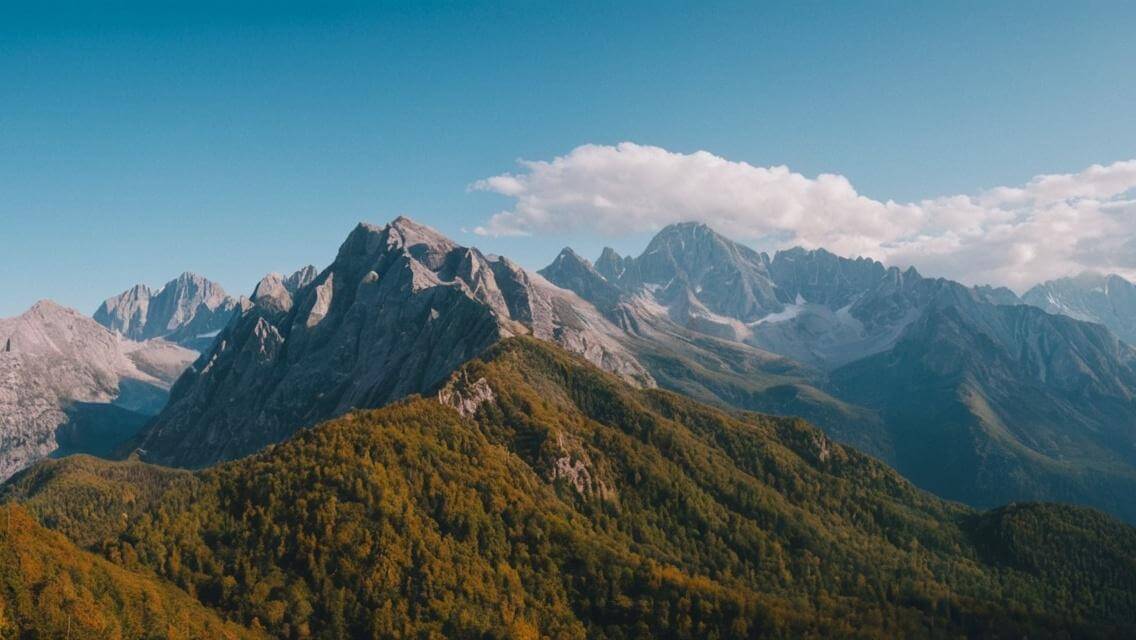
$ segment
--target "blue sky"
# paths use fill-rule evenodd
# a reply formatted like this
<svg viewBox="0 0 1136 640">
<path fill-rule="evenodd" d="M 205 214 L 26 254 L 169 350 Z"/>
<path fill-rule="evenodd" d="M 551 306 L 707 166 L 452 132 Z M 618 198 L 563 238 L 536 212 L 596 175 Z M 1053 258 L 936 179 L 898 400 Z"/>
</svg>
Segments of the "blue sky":
<svg viewBox="0 0 1136 640">
<path fill-rule="evenodd" d="M 703 149 L 729 160 L 759 166 L 783 165 L 810 178 L 825 172 L 843 174 L 868 199 L 905 202 L 1027 183 L 1035 175 L 1069 173 L 1136 157 L 1136 3 L 827 3 L 586 3 L 521 2 L 487 5 L 470 3 L 344 4 L 318 10 L 280 3 L 109 4 L 37 4 L 35 8 L 0 7 L 0 316 L 13 315 L 45 296 L 90 313 L 102 299 L 140 281 L 156 285 L 188 269 L 219 281 L 233 293 L 248 293 L 263 273 L 328 262 L 343 238 L 358 220 L 381 222 L 405 213 L 458 239 L 540 268 L 566 243 L 593 257 L 604 244 L 636 252 L 649 234 L 644 227 L 604 236 L 583 225 L 536 229 L 528 236 L 477 236 L 469 231 L 516 204 L 507 194 L 468 189 L 477 180 L 523 169 L 517 159 L 550 160 L 585 144 L 612 145 L 628 140 L 685 155 Z"/>
</svg>

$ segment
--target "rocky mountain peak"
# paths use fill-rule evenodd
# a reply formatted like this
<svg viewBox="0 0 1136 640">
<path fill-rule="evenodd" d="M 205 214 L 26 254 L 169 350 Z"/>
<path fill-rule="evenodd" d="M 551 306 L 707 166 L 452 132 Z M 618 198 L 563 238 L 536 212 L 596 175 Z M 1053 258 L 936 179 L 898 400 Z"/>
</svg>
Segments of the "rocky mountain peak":
<svg viewBox="0 0 1136 640">
<path fill-rule="evenodd" d="M 441 257 L 457 248 L 457 244 L 433 228 L 416 222 L 406 216 L 399 216 L 389 223 L 387 229 L 392 242 L 396 242 L 399 246 L 404 247 L 417 259 L 425 263 L 432 268 L 438 268 L 434 265 Z"/>
<path fill-rule="evenodd" d="M 313 265 L 307 265 L 293 273 L 284 280 L 284 285 L 287 290 L 293 294 L 313 281 L 319 273 L 317 268 Z"/>
<path fill-rule="evenodd" d="M 594 265 L 597 271 L 603 275 L 608 280 L 614 282 L 618 280 L 623 274 L 626 268 L 623 257 L 610 247 L 604 247 L 599 258 L 597 260 Z"/>
<path fill-rule="evenodd" d="M 1021 296 L 1024 303 L 1040 308 L 1050 313 L 1064 315 L 1076 319 L 1105 325 L 1118 336 L 1131 344 L 1136 344 L 1136 285 L 1116 274 L 1106 275 L 1088 270 L 1075 276 L 1048 281 L 1037 285 Z"/>
<path fill-rule="evenodd" d="M 971 288 L 979 299 L 992 304 L 1001 305 L 1011 305 L 1022 304 L 1021 299 L 1010 289 L 1006 287 L 996 287 L 988 285 L 978 285 Z"/>
<path fill-rule="evenodd" d="M 659 302 L 673 308 L 680 304 L 684 314 L 691 313 L 700 317 L 719 316 L 731 318 L 741 322 L 750 322 L 783 309 L 768 272 L 769 260 L 767 256 L 727 239 L 701 223 L 681 223 L 667 226 L 651 240 L 643 254 L 629 263 L 619 281 L 624 287 L 646 287 Z M 684 302 L 691 299 L 697 301 L 697 305 L 686 307 Z"/>
<path fill-rule="evenodd" d="M 190 271 L 183 271 L 170 283 L 165 286 L 188 287 L 203 287 L 214 286 L 214 284 L 202 276 Z"/>
<path fill-rule="evenodd" d="M 776 251 L 772 260 L 775 262 L 779 259 L 784 260 L 801 260 L 819 262 L 841 260 L 845 259 L 821 247 L 810 249 L 800 246 L 795 246 L 790 248 Z"/>
<path fill-rule="evenodd" d="M 106 334 L 87 318 L 77 311 L 47 299 L 38 301 L 22 314 L 13 318 L 0 319 L 0 335 L 9 347 L 6 351 L 33 354 L 68 353 L 88 342 L 92 348 L 112 348 L 113 336 Z"/>
<path fill-rule="evenodd" d="M 876 286 L 886 276 L 887 270 L 881 263 L 867 258 L 846 258 L 838 256 L 822 248 L 810 249 L 796 247 L 776 252 L 770 264 L 771 276 L 777 287 L 780 299 L 791 304 L 799 298 L 811 303 L 821 304 L 836 310 L 852 303 L 865 292 Z"/>
<path fill-rule="evenodd" d="M 653 240 L 663 242 L 669 241 L 672 239 L 692 239 L 701 236 L 710 236 L 725 239 L 705 223 L 693 221 L 687 221 L 685 222 L 673 223 L 666 226 L 657 233 Z"/>
<path fill-rule="evenodd" d="M 118 337 L 78 311 L 45 299 L 37 302 L 21 315 L 12 318 L 0 319 L 0 338 L 8 347 L 7 352 L 16 355 L 40 358 L 53 358 L 60 357 L 83 362 L 97 363 L 96 368 L 108 376 L 130 370 L 131 366 L 122 353 Z"/>
<path fill-rule="evenodd" d="M 623 377 L 650 385 L 651 378 L 615 337 L 621 332 L 589 303 L 504 259 L 490 259 L 475 248 L 463 247 L 426 226 L 401 216 L 383 227 L 361 222 L 346 238 L 331 266 L 292 293 L 281 275 L 272 273 L 257 285 L 253 308 L 224 329 L 199 369 L 191 369 L 175 389 L 170 402 L 146 436 L 143 446 L 151 460 L 193 466 L 242 455 L 287 437 L 296 429 L 355 408 L 377 406 L 406 395 L 434 390 L 459 365 L 504 337 L 525 334 L 554 342 Z"/>
<path fill-rule="evenodd" d="M 256 286 L 251 297 L 252 302 L 270 313 L 283 313 L 288 311 L 292 308 L 295 295 L 314 280 L 318 274 L 316 268 L 310 264 L 286 276 L 278 272 L 269 273 L 260 280 Z"/>
<path fill-rule="evenodd" d="M 554 262 L 558 262 L 567 260 L 586 264 L 591 267 L 591 263 L 584 258 L 580 256 L 570 247 L 567 246 L 562 249 L 554 260 Z"/>
<path fill-rule="evenodd" d="M 573 291 L 608 314 L 621 296 L 620 290 L 595 269 L 591 263 L 566 246 L 552 263 L 537 272 L 556 286 Z"/>
<path fill-rule="evenodd" d="M 292 303 L 292 295 L 285 284 L 285 276 L 277 272 L 271 272 L 262 278 L 255 287 L 251 297 L 252 301 L 260 307 L 273 312 L 285 312 L 291 309 Z"/>
<path fill-rule="evenodd" d="M 740 247 L 703 224 L 687 222 L 669 225 L 658 232 L 648 244 L 644 252 L 638 259 L 642 260 L 645 256 L 661 254 L 681 264 L 687 264 L 696 252 L 706 253 L 718 256 L 727 256 L 731 258 L 738 253 Z M 752 253 L 747 247 L 745 251 Z"/>
<path fill-rule="evenodd" d="M 28 315 L 42 317 L 56 316 L 61 315 L 69 315 L 82 316 L 77 311 L 61 305 L 50 299 L 40 299 L 33 304 L 24 314 Z"/>
<path fill-rule="evenodd" d="M 143 284 L 138 284 L 103 302 L 93 315 L 95 321 L 107 328 L 131 340 L 145 340 L 155 338 L 165 338 L 187 347 L 200 350 L 207 346 L 217 331 L 226 324 L 239 305 L 238 300 L 228 295 L 220 285 L 187 270 L 155 291 Z"/>
<path fill-rule="evenodd" d="M 166 299 L 171 300 L 173 304 L 182 308 L 190 308 L 197 304 L 202 304 L 213 310 L 225 302 L 229 297 L 220 285 L 198 274 L 186 271 L 152 294 L 152 298 L 158 299 L 158 305 L 163 304 Z"/>
</svg>

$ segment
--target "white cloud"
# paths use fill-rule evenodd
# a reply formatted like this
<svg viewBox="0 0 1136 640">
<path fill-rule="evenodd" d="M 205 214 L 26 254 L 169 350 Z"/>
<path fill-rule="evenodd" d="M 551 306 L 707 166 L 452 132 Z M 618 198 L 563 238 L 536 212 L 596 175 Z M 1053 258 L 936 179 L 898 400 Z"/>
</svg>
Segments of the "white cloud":
<svg viewBox="0 0 1136 640">
<path fill-rule="evenodd" d="M 474 232 L 484 235 L 520 235 L 590 230 L 608 236 L 655 230 L 678 221 L 703 221 L 729 237 L 779 246 L 824 247 L 839 254 L 868 256 L 896 265 L 912 264 L 929 275 L 941 275 L 966 282 L 1004 284 L 1021 290 L 1036 282 L 1089 269 L 1111 271 L 1136 278 L 1136 160 L 1093 166 L 1075 174 L 1039 175 L 1020 187 L 1000 187 L 979 193 L 930 199 L 912 203 L 881 202 L 860 195 L 845 176 L 825 173 L 810 179 L 783 166 L 763 167 L 731 161 L 704 151 L 684 154 L 627 142 L 614 146 L 584 145 L 550 161 L 521 161 L 522 172 L 493 176 L 470 186 L 516 199 L 511 209 L 497 213 Z"/>
</svg>

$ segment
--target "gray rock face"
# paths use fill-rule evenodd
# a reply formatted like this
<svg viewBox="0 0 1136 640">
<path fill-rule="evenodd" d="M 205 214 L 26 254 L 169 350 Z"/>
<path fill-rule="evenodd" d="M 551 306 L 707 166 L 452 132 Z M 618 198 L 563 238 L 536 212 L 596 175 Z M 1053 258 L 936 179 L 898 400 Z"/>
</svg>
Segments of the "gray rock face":
<svg viewBox="0 0 1136 640">
<path fill-rule="evenodd" d="M 625 259 L 622 257 L 610 247 L 605 247 L 602 252 L 594 267 L 604 278 L 612 282 L 616 282 L 622 275 L 626 268 Z"/>
<path fill-rule="evenodd" d="M 440 403 L 455 409 L 460 414 L 467 417 L 475 414 L 480 406 L 495 399 L 495 395 L 485 379 L 481 378 L 470 382 L 463 369 L 461 374 L 455 374 L 445 386 L 438 391 L 437 398 Z"/>
<path fill-rule="evenodd" d="M 319 275 L 319 270 L 313 265 L 308 265 L 296 271 L 285 279 L 285 286 L 288 291 L 294 293 L 311 283 Z"/>
<path fill-rule="evenodd" d="M 209 346 L 218 331 L 225 326 L 239 306 L 239 300 L 227 295 L 220 286 L 198 275 L 186 272 L 156 291 L 140 284 L 105 301 L 93 315 L 97 323 L 131 340 L 139 341 L 155 338 L 162 338 L 196 350 L 201 350 Z"/>
<path fill-rule="evenodd" d="M 846 307 L 859 299 L 863 293 L 871 289 L 886 278 L 887 270 L 882 264 L 866 258 L 848 259 L 837 256 L 823 249 L 807 250 L 798 247 L 776 253 L 770 264 L 770 274 L 779 297 L 787 303 L 792 304 L 799 298 L 834 309 Z"/>
<path fill-rule="evenodd" d="M 131 413 L 155 413 L 163 402 L 172 382 L 197 354 L 167 341 L 155 340 L 139 343 L 124 340 L 78 312 L 47 301 L 41 301 L 19 317 L 0 320 L 0 343 L 6 346 L 0 353 L 0 477 L 4 478 L 55 451 L 60 446 L 56 435 L 71 422 L 81 421 L 76 412 L 87 408 L 113 404 Z"/>
<path fill-rule="evenodd" d="M 1063 315 L 1079 320 L 1103 324 L 1128 343 L 1136 345 L 1136 285 L 1117 275 L 1103 275 L 1087 272 L 1078 276 L 1045 282 L 1030 289 L 1022 298 L 1025 303 L 1042 309 L 1050 313 Z"/>
<path fill-rule="evenodd" d="M 311 283 L 318 274 L 314 266 L 309 265 L 287 276 L 277 273 L 271 273 L 262 278 L 255 288 L 252 297 L 252 301 L 262 308 L 278 312 L 286 312 L 290 310 L 294 302 L 293 296 L 301 289 Z"/>
<path fill-rule="evenodd" d="M 144 459 L 182 466 L 197 466 L 244 455 L 290 436 L 296 429 L 359 407 L 374 407 L 407 395 L 435 390 L 460 365 L 503 337 L 526 334 L 555 342 L 614 373 L 644 385 L 652 383 L 650 376 L 614 337 L 621 333 L 590 304 L 503 258 L 488 258 L 404 217 L 382 227 L 361 223 L 343 243 L 334 262 L 315 278 L 290 292 L 286 278 L 271 275 L 259 284 L 251 305 L 221 332 L 212 351 L 192 367 L 174 386 L 169 404 L 147 431 L 141 446 Z"/>
<path fill-rule="evenodd" d="M 717 320 L 727 318 L 743 322 L 751 322 L 769 314 L 782 311 L 784 306 L 776 294 L 774 285 L 770 277 L 768 257 L 724 238 L 703 224 L 685 223 L 667 226 L 650 243 L 643 254 L 633 260 L 622 260 L 623 271 L 616 283 L 625 290 L 643 289 L 651 292 L 657 301 L 671 308 L 676 318 Z"/>
<path fill-rule="evenodd" d="M 646 324 L 659 324 L 660 317 L 695 333 L 747 344 L 766 352 L 791 358 L 807 366 L 829 370 L 890 347 L 929 299 L 920 275 L 913 270 L 902 272 L 871 260 L 842 258 L 821 249 L 809 251 L 797 248 L 779 252 L 772 258 L 727 239 L 702 224 L 678 224 L 662 229 L 639 258 L 623 258 L 606 249 L 600 261 L 611 278 L 567 250 L 542 272 L 557 285 L 573 290 L 596 305 L 622 327 L 633 330 Z"/>
<path fill-rule="evenodd" d="M 565 248 L 551 264 L 538 272 L 542 276 L 560 287 L 575 292 L 601 309 L 613 308 L 620 300 L 622 293 L 619 288 L 611 283 L 588 261 L 577 254 L 570 248 Z"/>
<path fill-rule="evenodd" d="M 995 287 L 987 285 L 980 285 L 972 288 L 972 289 L 979 299 L 992 304 L 1013 306 L 1014 305 L 1024 304 L 1023 300 L 1016 295 L 1013 291 L 1005 287 Z"/>
</svg>

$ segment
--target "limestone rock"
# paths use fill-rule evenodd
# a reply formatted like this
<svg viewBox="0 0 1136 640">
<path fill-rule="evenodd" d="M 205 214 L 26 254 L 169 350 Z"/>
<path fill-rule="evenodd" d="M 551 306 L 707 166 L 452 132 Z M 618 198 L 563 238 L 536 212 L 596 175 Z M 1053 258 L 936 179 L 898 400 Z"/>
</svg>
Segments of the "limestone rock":
<svg viewBox="0 0 1136 640">
<path fill-rule="evenodd" d="M 21 316 L 0 320 L 0 342 L 6 346 L 0 353 L 0 478 L 4 478 L 58 449 L 57 432 L 78 418 L 77 413 L 100 406 L 112 404 L 135 413 L 155 413 L 163 403 L 172 383 L 198 354 L 160 338 L 139 343 L 123 339 L 82 314 L 49 301 L 40 301 Z"/>
<path fill-rule="evenodd" d="M 434 392 L 458 366 L 504 337 L 526 334 L 554 342 L 631 381 L 649 386 L 654 381 L 617 338 L 621 333 L 592 304 L 503 258 L 489 257 L 474 248 L 463 247 L 426 226 L 401 216 L 385 226 L 361 223 L 350 233 L 329 267 L 292 292 L 286 278 L 272 274 L 258 285 L 251 305 L 222 331 L 210 353 L 186 373 L 173 390 L 170 403 L 147 430 L 142 446 L 145 459 L 166 464 L 198 466 L 247 454 L 286 438 L 297 429 L 357 408 L 375 407 L 409 394 Z"/>
<path fill-rule="evenodd" d="M 143 284 L 139 284 L 103 302 L 93 316 L 98 323 L 130 340 L 142 341 L 154 338 L 162 338 L 196 350 L 207 348 L 220 329 L 224 327 L 240 305 L 240 300 L 230 296 L 217 284 L 199 275 L 185 272 L 156 291 Z"/>
</svg>

